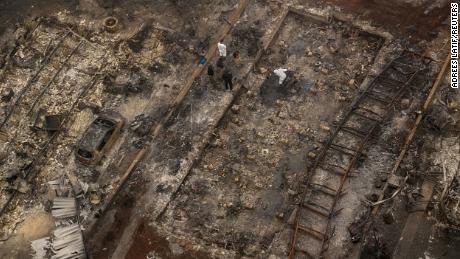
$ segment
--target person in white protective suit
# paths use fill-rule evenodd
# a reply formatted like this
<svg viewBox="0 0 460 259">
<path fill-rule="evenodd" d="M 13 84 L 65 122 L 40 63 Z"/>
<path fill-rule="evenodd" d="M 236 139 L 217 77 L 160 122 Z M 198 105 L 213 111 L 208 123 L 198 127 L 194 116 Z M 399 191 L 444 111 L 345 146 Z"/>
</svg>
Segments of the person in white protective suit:
<svg viewBox="0 0 460 259">
<path fill-rule="evenodd" d="M 223 40 L 221 40 L 218 44 L 218 49 L 220 57 L 226 57 L 227 53 L 227 48 L 225 44 L 223 44 Z"/>
<path fill-rule="evenodd" d="M 279 78 L 279 85 L 282 85 L 285 80 L 287 76 L 286 71 L 288 71 L 288 69 L 279 68 L 274 70 L 274 74 L 276 74 Z"/>
</svg>

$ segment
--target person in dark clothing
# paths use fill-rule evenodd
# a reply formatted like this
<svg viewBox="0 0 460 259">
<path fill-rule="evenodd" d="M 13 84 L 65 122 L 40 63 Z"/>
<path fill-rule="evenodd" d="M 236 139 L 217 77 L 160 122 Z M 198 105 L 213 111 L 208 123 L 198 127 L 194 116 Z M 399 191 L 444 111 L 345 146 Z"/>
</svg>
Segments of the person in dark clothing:
<svg viewBox="0 0 460 259">
<path fill-rule="evenodd" d="M 209 65 L 207 71 L 207 75 L 211 77 L 212 76 L 214 76 L 214 70 L 212 66 L 213 65 Z"/>
<path fill-rule="evenodd" d="M 225 68 L 224 67 L 224 63 L 225 59 L 224 57 L 219 57 L 219 59 L 217 61 L 216 66 L 221 69 Z"/>
<path fill-rule="evenodd" d="M 207 74 L 209 77 L 210 81 L 213 86 L 216 86 L 216 83 L 214 70 L 212 65 L 209 65 L 207 70 Z"/>
<path fill-rule="evenodd" d="M 224 81 L 225 88 L 226 90 L 230 90 L 231 91 L 233 87 L 233 81 L 232 83 L 233 76 L 230 71 L 225 70 L 227 71 L 224 71 L 222 78 Z"/>
</svg>

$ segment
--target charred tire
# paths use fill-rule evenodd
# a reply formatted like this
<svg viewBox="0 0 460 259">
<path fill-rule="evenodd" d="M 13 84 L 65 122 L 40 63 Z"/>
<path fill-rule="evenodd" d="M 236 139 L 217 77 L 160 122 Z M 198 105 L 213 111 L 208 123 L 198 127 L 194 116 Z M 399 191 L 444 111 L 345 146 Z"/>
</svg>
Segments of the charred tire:
<svg viewBox="0 0 460 259">
<path fill-rule="evenodd" d="M 115 17 L 110 16 L 110 17 L 105 18 L 103 22 L 103 27 L 104 25 L 105 30 L 112 33 L 118 30 L 119 24 L 119 22 L 117 18 Z"/>
</svg>

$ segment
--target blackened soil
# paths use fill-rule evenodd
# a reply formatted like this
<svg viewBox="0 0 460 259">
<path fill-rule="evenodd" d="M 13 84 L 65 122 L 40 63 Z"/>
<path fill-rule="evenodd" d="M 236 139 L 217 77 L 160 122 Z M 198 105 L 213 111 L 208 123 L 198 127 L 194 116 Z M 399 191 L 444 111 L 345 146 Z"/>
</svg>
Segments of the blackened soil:
<svg viewBox="0 0 460 259">
<path fill-rule="evenodd" d="M 0 0 L 0 36 L 8 28 L 19 22 L 21 23 L 31 18 L 61 11 L 62 10 L 74 10 L 79 2 L 76 0 L 10 0 Z"/>
<path fill-rule="evenodd" d="M 375 25 L 383 27 L 391 32 L 407 36 L 411 36 L 415 39 L 432 39 L 443 25 L 442 23 L 447 19 L 450 12 L 447 2 L 440 8 L 434 8 L 426 14 L 425 13 L 429 7 L 429 4 L 422 5 L 416 7 L 404 2 L 400 0 L 387 0 L 383 1 L 379 0 L 321 0 L 321 4 L 324 2 L 341 7 L 344 11 L 362 16 L 367 19 L 373 21 Z"/>
<path fill-rule="evenodd" d="M 202 252 L 198 252 L 188 249 L 188 245 L 186 244 L 181 248 L 185 251 L 179 255 L 174 255 L 169 245 L 169 241 L 165 237 L 160 235 L 155 229 L 143 221 L 139 226 L 132 245 L 129 250 L 126 258 L 139 259 L 143 259 L 147 257 L 151 253 L 152 253 L 165 259 L 201 259 L 212 258 L 209 254 Z"/>
</svg>

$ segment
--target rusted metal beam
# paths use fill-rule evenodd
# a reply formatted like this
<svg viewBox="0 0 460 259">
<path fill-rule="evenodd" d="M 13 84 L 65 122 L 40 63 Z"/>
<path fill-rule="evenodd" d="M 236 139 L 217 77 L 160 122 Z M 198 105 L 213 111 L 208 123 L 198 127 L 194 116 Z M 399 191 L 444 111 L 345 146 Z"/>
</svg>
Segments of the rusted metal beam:
<svg viewBox="0 0 460 259">
<path fill-rule="evenodd" d="M 355 115 L 364 119 L 369 120 L 376 123 L 381 123 L 381 119 L 377 119 L 373 118 L 370 117 L 365 115 L 365 114 L 358 112 L 355 110 L 353 113 L 353 115 Z M 387 104 L 389 103 L 388 101 Z"/>
<path fill-rule="evenodd" d="M 329 214 L 326 212 L 321 211 L 317 209 L 314 207 L 313 206 L 315 205 L 309 204 L 301 203 L 301 207 L 302 207 L 315 213 L 326 218 L 329 218 Z"/>
<path fill-rule="evenodd" d="M 359 138 L 364 138 L 366 136 L 366 132 L 361 131 L 350 127 L 342 127 L 341 130 L 342 131 L 352 135 Z"/>
<path fill-rule="evenodd" d="M 417 132 L 418 128 L 422 121 L 427 111 L 433 102 L 434 96 L 442 84 L 442 82 L 448 70 L 450 59 L 450 54 L 445 60 L 443 66 L 438 74 L 437 78 L 433 85 L 427 98 L 422 108 L 422 113 L 418 114 L 413 127 L 412 128 L 404 143 L 400 153 L 397 160 L 390 173 L 390 175 L 395 175 L 406 155 L 413 140 Z M 384 190 L 380 196 L 378 201 L 373 210 L 373 215 L 377 214 L 380 208 L 381 207 L 377 205 L 383 204 L 382 203 L 384 192 L 388 187 L 388 185 L 385 185 Z"/>
<path fill-rule="evenodd" d="M 301 203 L 301 205 L 305 205 L 305 203 L 309 205 L 310 205 L 323 210 L 327 212 L 330 210 L 331 209 L 329 209 L 324 206 L 320 204 L 315 203 L 311 201 L 307 201 L 305 202 L 305 201 Z"/>
<path fill-rule="evenodd" d="M 323 169 L 326 170 L 330 170 L 328 169 L 333 168 L 338 169 L 343 171 L 339 174 L 343 174 L 345 171 L 347 169 L 339 165 L 335 164 L 327 163 L 328 162 L 324 162 L 319 165 L 318 166 L 318 167 Z"/>
<path fill-rule="evenodd" d="M 342 153 L 354 156 L 359 155 L 358 151 L 354 149 L 348 147 L 342 146 L 344 145 L 334 144 L 335 143 L 331 144 L 331 148 L 333 148 L 335 150 L 342 152 Z"/>
<path fill-rule="evenodd" d="M 326 185 L 321 184 L 317 183 L 310 183 L 311 186 L 314 186 L 323 188 L 328 190 L 336 194 L 337 192 L 338 191 Z"/>
<path fill-rule="evenodd" d="M 332 196 L 340 195 L 344 195 L 346 193 L 342 191 L 343 192 L 338 193 L 338 191 L 328 186 L 316 183 L 311 183 L 309 184 L 313 189 L 314 190 L 319 191 L 325 194 Z"/>
<path fill-rule="evenodd" d="M 415 72 L 401 88 L 390 103 L 389 102 L 388 107 L 392 106 L 403 94 L 405 90 L 414 79 L 420 69 L 416 72 Z M 346 181 L 349 174 L 356 163 L 359 157 L 355 156 L 350 163 L 346 171 L 346 175 L 344 175 L 341 181 L 340 185 L 338 189 L 341 190 L 343 187 Z M 370 130 L 366 137 L 361 143 L 358 149 L 358 151 L 360 154 L 363 150 L 365 146 L 370 139 L 373 133 L 377 128 L 379 124 L 380 123 L 375 123 Z M 339 197 L 336 197 L 333 204 L 332 209 L 333 211 L 338 201 Z M 322 249 L 323 253 L 325 250 L 327 240 L 323 240 Z M 329 229 L 331 223 L 332 222 L 328 221 L 326 229 Z M 389 116 L 389 114 L 386 115 Z"/>
<path fill-rule="evenodd" d="M 361 110 L 374 115 L 377 117 L 381 118 L 383 117 L 379 114 L 367 108 L 363 107 L 357 107 L 356 111 L 357 110 Z"/>
<path fill-rule="evenodd" d="M 406 156 L 410 146 L 416 135 L 418 128 L 423 120 L 423 118 L 426 112 L 430 107 L 433 101 L 435 95 L 439 88 L 440 88 L 449 68 L 450 60 L 450 54 L 448 54 L 440 71 L 437 76 L 435 81 L 426 99 L 422 108 L 422 112 L 417 117 L 415 122 L 402 147 L 399 155 L 389 175 L 394 175 L 399 168 L 402 162 Z M 384 200 L 384 193 L 388 188 L 388 182 L 384 187 L 382 192 L 379 197 L 378 201 L 375 203 L 371 213 L 371 218 L 368 224 L 364 227 L 363 236 L 371 229 L 373 224 L 373 220 L 380 211 L 382 204 L 387 200 Z M 399 193 L 400 188 L 389 198 L 395 197 Z M 361 249 L 355 258 L 359 258 L 361 253 L 362 249 Z"/>
<path fill-rule="evenodd" d="M 298 225 L 298 229 L 308 234 L 314 238 L 320 241 L 324 239 L 326 235 L 323 233 L 319 231 L 309 227 L 301 225 Z"/>
<path fill-rule="evenodd" d="M 313 256 L 310 252 L 300 248 L 295 247 L 297 248 L 294 249 L 298 252 L 302 253 L 308 258 L 313 259 L 317 259 L 317 257 Z"/>
<path fill-rule="evenodd" d="M 390 100 L 386 100 L 376 95 L 372 92 L 365 92 L 365 93 L 367 96 L 368 97 L 375 100 L 380 102 L 386 105 L 390 103 L 391 102 Z"/>
<path fill-rule="evenodd" d="M 311 170 L 312 172 L 307 180 L 307 186 L 311 180 L 316 168 L 321 167 L 327 152 L 333 144 L 334 140 L 352 115 L 357 113 L 355 111 L 364 100 L 371 99 L 369 92 L 375 85 L 380 75 L 373 79 L 366 90 L 359 96 L 355 100 L 348 111 L 335 130 L 327 143 L 326 143 L 314 164 Z M 340 184 L 337 190 L 338 195 L 342 190 L 346 181 L 350 175 L 352 170 L 364 148 L 379 125 L 390 114 L 389 113 L 381 120 L 377 120 L 373 119 L 375 122 L 365 134 L 358 134 L 363 136 L 356 151 L 356 155 L 351 158 L 351 160 L 341 176 Z M 294 232 L 292 236 L 291 247 L 289 254 L 289 258 L 291 259 L 295 258 L 296 254 L 297 239 L 299 238 L 299 232 L 298 234 L 301 214 L 300 210 L 297 210 L 295 216 L 294 224 L 295 224 Z M 393 105 L 402 95 L 418 73 L 419 70 L 410 75 L 406 82 L 399 88 L 397 94 L 390 100 L 386 104 L 387 108 Z M 321 253 L 315 256 L 321 257 L 326 250 L 327 250 L 329 238 L 326 232 L 321 241 Z M 335 208 L 340 197 L 340 195 L 334 196 L 334 200 L 328 215 L 334 214 Z M 386 73 L 389 68 L 394 65 L 391 61 L 383 70 L 380 74 Z M 329 218 L 326 224 L 325 230 L 328 232 L 331 228 L 331 222 Z M 303 201 L 305 199 L 306 191 L 304 191 Z"/>
</svg>

